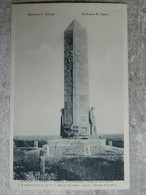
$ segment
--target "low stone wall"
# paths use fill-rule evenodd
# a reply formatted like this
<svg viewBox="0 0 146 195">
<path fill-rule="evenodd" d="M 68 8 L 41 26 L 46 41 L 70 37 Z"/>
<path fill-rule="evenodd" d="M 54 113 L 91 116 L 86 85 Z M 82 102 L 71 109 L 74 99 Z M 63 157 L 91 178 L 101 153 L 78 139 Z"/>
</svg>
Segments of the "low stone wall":
<svg viewBox="0 0 146 195">
<path fill-rule="evenodd" d="M 49 140 L 47 146 L 47 154 L 50 156 L 60 157 L 60 155 L 64 155 L 81 156 L 85 156 L 97 154 L 99 151 L 100 153 L 102 149 L 106 144 L 106 140 L 104 139 L 89 139 L 85 140 L 77 139 L 79 140 L 73 139 L 63 139 L 59 140 Z"/>
</svg>

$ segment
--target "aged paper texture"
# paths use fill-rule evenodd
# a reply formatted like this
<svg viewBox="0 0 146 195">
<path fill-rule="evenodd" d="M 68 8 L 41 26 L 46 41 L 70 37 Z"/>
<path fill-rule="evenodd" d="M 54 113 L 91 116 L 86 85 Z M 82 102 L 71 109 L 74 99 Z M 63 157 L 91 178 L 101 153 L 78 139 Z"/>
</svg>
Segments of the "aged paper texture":
<svg viewBox="0 0 146 195">
<path fill-rule="evenodd" d="M 127 6 L 123 4 L 76 3 L 50 3 L 46 4 L 34 4 L 12 5 L 12 31 L 11 80 L 11 119 L 10 166 L 10 184 L 12 188 L 23 189 L 78 189 L 82 190 L 89 189 L 125 189 L 129 188 L 129 149 L 128 106 L 128 80 L 127 45 Z"/>
</svg>

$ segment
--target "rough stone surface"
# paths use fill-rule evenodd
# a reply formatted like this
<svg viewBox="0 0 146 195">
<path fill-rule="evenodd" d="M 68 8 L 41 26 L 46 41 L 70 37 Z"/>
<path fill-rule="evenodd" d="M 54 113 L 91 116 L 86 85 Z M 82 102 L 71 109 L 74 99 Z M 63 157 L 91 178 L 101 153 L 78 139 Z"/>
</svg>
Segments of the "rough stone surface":
<svg viewBox="0 0 146 195">
<path fill-rule="evenodd" d="M 87 42 L 87 33 L 86 31 L 78 21 L 74 20 L 68 27 L 65 31 L 64 34 L 64 111 L 65 125 L 71 125 L 79 127 L 78 128 L 78 134 L 85 135 L 89 135 L 89 92 L 88 71 L 88 60 L 87 55 L 88 57 L 87 50 L 88 49 Z"/>
<path fill-rule="evenodd" d="M 146 31 L 146 0 L 121 0 L 120 2 L 127 2 L 128 4 L 128 35 L 129 79 L 129 110 L 130 118 L 129 116 L 130 134 L 130 174 L 131 186 L 129 190 L 118 190 L 74 191 L 69 190 L 65 191 L 50 191 L 42 190 L 38 191 L 26 190 L 21 191 L 19 190 L 11 190 L 9 187 L 9 116 L 10 85 L 10 42 L 11 8 L 10 6 L 12 2 L 35 2 L 32 0 L 11 0 L 0 0 L 0 155 L 0 195 L 37 195 L 35 194 L 44 195 L 89 195 L 144 195 L 146 190 L 145 179 L 144 181 L 145 157 L 146 153 L 145 152 L 146 145 L 145 138 L 144 134 L 146 129 L 146 101 L 145 97 L 146 85 L 146 38 L 145 39 Z M 120 0 L 104 0 L 101 2 L 118 2 Z M 34 1 L 38 3 L 38 0 Z"/>
</svg>

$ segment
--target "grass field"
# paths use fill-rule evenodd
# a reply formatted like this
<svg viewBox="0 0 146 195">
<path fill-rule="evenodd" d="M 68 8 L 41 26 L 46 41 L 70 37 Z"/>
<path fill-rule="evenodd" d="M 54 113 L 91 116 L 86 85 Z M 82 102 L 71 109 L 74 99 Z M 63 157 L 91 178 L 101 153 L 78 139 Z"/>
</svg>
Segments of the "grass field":
<svg viewBox="0 0 146 195">
<path fill-rule="evenodd" d="M 61 156 L 55 157 L 45 156 L 45 173 L 44 180 L 124 180 L 124 171 L 123 154 L 123 150 L 119 148 L 114 148 L 107 146 L 101 150 L 101 152 L 96 155 L 87 157 L 83 156 L 71 156 L 73 155 L 65 156 Z M 25 147 L 21 148 L 15 147 L 14 150 L 14 179 L 21 180 L 39 180 L 40 170 L 39 158 L 40 148 L 31 148 Z"/>
</svg>

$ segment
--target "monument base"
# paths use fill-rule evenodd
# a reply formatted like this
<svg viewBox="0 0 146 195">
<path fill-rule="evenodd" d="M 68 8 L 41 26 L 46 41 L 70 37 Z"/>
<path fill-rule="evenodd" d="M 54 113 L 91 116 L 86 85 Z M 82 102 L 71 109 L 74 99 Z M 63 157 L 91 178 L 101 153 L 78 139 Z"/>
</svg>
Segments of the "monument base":
<svg viewBox="0 0 146 195">
<path fill-rule="evenodd" d="M 61 156 L 86 156 L 95 155 L 99 153 L 106 144 L 106 139 L 95 139 L 91 138 L 93 139 L 62 139 L 50 140 L 48 141 L 47 154 L 50 156 L 60 157 Z"/>
</svg>

